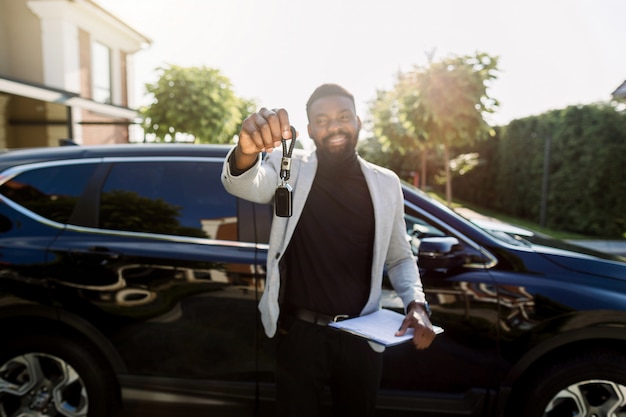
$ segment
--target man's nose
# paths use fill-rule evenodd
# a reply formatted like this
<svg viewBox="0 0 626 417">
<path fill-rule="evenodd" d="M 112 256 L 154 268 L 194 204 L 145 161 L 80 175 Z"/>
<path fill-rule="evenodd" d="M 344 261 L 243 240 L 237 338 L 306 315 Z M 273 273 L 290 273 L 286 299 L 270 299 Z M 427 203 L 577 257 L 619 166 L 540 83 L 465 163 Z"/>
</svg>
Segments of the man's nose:
<svg viewBox="0 0 626 417">
<path fill-rule="evenodd" d="M 333 119 L 329 121 L 328 131 L 336 131 L 340 129 L 342 127 L 343 123 L 338 119 Z"/>
</svg>

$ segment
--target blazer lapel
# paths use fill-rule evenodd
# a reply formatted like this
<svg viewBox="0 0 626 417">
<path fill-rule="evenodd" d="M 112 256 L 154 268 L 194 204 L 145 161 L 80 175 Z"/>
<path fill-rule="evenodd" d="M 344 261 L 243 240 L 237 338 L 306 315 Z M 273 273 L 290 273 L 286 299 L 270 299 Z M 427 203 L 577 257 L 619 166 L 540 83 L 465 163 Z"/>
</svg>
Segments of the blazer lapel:
<svg viewBox="0 0 626 417">
<path fill-rule="evenodd" d="M 374 212 L 375 233 L 374 240 L 374 249 L 372 267 L 372 271 L 376 271 L 380 268 L 380 264 L 384 262 L 384 257 L 386 255 L 379 250 L 385 245 L 381 245 L 381 240 L 385 235 L 386 222 L 384 220 L 389 215 L 383 212 L 385 208 L 382 199 L 385 194 L 385 190 L 381 190 L 381 185 L 379 177 L 379 173 L 375 167 L 373 167 L 364 160 L 359 157 L 359 161 L 370 193 Z M 374 282 L 375 277 L 372 275 L 372 282 Z"/>
<path fill-rule="evenodd" d="M 283 243 L 289 242 L 304 208 L 305 203 L 312 186 L 317 168 L 317 159 L 314 152 L 303 158 L 298 167 L 298 170 L 292 172 L 291 184 L 293 188 L 293 207 L 292 216 L 286 219 L 287 221 Z"/>
</svg>

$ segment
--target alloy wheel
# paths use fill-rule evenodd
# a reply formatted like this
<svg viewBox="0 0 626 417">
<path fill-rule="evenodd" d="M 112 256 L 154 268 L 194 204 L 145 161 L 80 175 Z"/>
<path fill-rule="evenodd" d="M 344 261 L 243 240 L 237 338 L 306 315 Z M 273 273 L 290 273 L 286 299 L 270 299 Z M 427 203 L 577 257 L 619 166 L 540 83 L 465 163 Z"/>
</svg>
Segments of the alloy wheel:
<svg viewBox="0 0 626 417">
<path fill-rule="evenodd" d="M 550 401 L 547 406 L 544 415 L 546 417 L 626 417 L 626 386 L 621 384 L 606 380 L 585 380 L 571 385 L 557 393 Z"/>
<path fill-rule="evenodd" d="M 56 356 L 40 353 L 29 353 L 12 358 L 0 366 L 0 417 L 25 416 L 49 416 L 86 417 L 88 409 L 88 398 L 85 386 L 76 370 L 66 362 Z"/>
</svg>

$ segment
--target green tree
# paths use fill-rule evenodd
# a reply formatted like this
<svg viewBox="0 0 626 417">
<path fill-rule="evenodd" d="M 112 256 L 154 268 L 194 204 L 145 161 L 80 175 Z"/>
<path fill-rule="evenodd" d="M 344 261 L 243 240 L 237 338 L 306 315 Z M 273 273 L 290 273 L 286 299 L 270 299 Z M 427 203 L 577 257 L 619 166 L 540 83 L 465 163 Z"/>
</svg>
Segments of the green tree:
<svg viewBox="0 0 626 417">
<path fill-rule="evenodd" d="M 454 57 L 431 63 L 426 67 L 416 67 L 411 71 L 400 74 L 392 92 L 387 96 L 380 93 L 372 107 L 374 130 L 384 144 L 383 149 L 395 149 L 404 154 L 417 151 L 423 156 L 422 169 L 425 173 L 426 151 L 442 145 L 444 152 L 444 164 L 447 200 L 450 205 L 452 198 L 450 163 L 452 159 L 450 152 L 451 148 L 475 141 L 491 130 L 484 118 L 484 114 L 493 112 L 498 107 L 498 102 L 486 93 L 490 81 L 496 78 L 498 59 L 485 53 L 477 53 L 473 55 Z"/>
<path fill-rule="evenodd" d="M 418 93 L 412 107 L 408 108 L 409 116 L 406 120 L 414 120 L 418 126 L 425 127 L 424 136 L 428 139 L 443 145 L 444 153 L 444 162 L 447 202 L 451 205 L 452 195 L 450 164 L 451 159 L 450 150 L 452 146 L 458 146 L 473 142 L 490 129 L 482 115 L 493 112 L 499 103 L 487 95 L 488 83 L 496 77 L 498 59 L 483 53 L 478 53 L 474 56 L 453 57 L 432 64 L 426 69 L 415 74 L 415 88 Z"/>
<path fill-rule="evenodd" d="M 144 118 L 144 129 L 146 134 L 153 134 L 157 141 L 173 142 L 180 141 L 191 141 L 199 143 L 228 143 L 233 139 L 243 119 L 255 105 L 252 101 L 239 98 L 234 94 L 230 80 L 216 69 L 204 67 L 184 67 L 171 65 L 156 69 L 160 74 L 157 82 L 146 85 L 147 92 L 154 98 L 151 104 L 141 109 L 141 113 Z"/>
<path fill-rule="evenodd" d="M 406 176 L 414 176 L 416 168 L 414 162 L 420 155 L 425 156 L 425 152 L 420 152 L 421 148 L 417 148 L 412 138 L 414 132 L 400 118 L 401 94 L 402 90 L 397 87 L 389 91 L 381 90 L 377 91 L 376 98 L 369 103 L 370 117 L 366 122 L 368 126 L 366 130 L 371 132 L 373 136 L 360 144 L 359 151 L 371 161 L 390 168 L 402 176 L 406 173 L 413 173 Z M 425 177 L 425 164 L 422 162 L 422 181 Z"/>
</svg>

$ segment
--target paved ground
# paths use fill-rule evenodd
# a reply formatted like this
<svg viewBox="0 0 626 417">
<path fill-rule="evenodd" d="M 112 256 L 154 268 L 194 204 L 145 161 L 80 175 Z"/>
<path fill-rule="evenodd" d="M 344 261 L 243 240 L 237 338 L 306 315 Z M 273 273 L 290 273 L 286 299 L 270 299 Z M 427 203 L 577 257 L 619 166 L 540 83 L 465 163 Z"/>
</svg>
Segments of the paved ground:
<svg viewBox="0 0 626 417">
<path fill-rule="evenodd" d="M 583 240 L 568 240 L 568 242 L 596 250 L 606 253 L 623 256 L 626 256 L 626 240 L 605 240 L 585 239 Z M 463 207 L 454 209 L 456 212 L 469 219 L 473 219 L 473 218 L 498 222 L 499 220 L 478 213 Z"/>
</svg>

